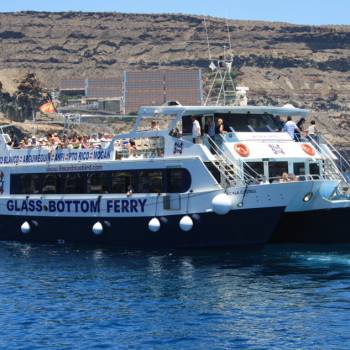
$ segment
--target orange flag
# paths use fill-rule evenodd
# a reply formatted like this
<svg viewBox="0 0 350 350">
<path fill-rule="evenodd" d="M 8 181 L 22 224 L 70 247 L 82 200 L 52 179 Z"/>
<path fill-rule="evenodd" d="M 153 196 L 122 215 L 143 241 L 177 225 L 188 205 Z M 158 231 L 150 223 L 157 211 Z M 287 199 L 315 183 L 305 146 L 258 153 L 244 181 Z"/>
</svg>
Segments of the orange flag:
<svg viewBox="0 0 350 350">
<path fill-rule="evenodd" d="M 55 107 L 53 103 L 54 102 L 48 102 L 44 104 L 39 107 L 39 110 L 44 113 L 52 113 L 56 112 Z"/>
</svg>

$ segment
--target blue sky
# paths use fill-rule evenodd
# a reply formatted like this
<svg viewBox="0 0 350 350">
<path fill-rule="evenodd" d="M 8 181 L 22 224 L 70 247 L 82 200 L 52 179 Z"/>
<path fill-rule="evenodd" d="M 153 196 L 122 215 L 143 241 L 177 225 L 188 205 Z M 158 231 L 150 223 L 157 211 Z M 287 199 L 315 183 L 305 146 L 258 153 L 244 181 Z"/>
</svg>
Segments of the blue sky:
<svg viewBox="0 0 350 350">
<path fill-rule="evenodd" d="M 142 13 L 183 13 L 215 16 L 236 19 L 244 19 L 278 21 L 305 24 L 350 24 L 350 0 L 239 0 L 128 0 L 102 0 L 98 1 L 84 0 L 0 0 L 0 12 L 32 10 L 43 11 L 108 11 Z"/>
</svg>

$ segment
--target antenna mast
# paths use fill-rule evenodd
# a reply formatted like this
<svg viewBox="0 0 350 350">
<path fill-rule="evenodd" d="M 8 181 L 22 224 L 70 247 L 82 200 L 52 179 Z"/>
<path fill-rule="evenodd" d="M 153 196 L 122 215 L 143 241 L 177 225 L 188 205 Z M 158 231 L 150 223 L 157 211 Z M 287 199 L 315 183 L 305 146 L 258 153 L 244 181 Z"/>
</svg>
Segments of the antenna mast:
<svg viewBox="0 0 350 350">
<path fill-rule="evenodd" d="M 226 25 L 228 37 L 229 43 L 230 52 L 232 50 L 231 39 L 230 32 L 227 20 L 226 19 Z"/>
<path fill-rule="evenodd" d="M 212 61 L 211 53 L 210 49 L 210 45 L 209 40 L 208 31 L 205 16 L 204 19 L 204 23 L 206 34 L 207 43 L 208 49 L 209 60 Z"/>
</svg>

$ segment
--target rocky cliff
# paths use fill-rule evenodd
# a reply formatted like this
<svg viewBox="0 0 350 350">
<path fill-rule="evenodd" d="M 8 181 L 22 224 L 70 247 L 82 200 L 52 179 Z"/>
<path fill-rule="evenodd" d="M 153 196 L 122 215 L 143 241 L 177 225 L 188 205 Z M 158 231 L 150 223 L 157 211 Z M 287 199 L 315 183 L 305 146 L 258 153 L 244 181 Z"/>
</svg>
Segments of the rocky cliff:
<svg viewBox="0 0 350 350">
<path fill-rule="evenodd" d="M 198 16 L 156 14 L 152 15 L 109 13 L 70 13 L 21 12 L 0 14 L 0 80 L 9 91 L 14 85 L 14 79 L 27 71 L 35 72 L 48 87 L 57 87 L 60 79 L 75 76 L 118 76 L 123 69 L 152 69 L 158 67 L 208 67 L 207 42 L 202 18 Z M 263 103 L 278 104 L 291 103 L 297 106 L 311 108 L 318 124 L 331 140 L 339 144 L 350 145 L 350 101 L 350 26 L 311 26 L 251 21 L 228 21 L 235 67 L 239 72 L 237 82 L 250 87 L 250 101 L 256 104 Z M 213 57 L 222 54 L 224 45 L 229 46 L 226 21 L 218 18 L 206 18 Z"/>
</svg>

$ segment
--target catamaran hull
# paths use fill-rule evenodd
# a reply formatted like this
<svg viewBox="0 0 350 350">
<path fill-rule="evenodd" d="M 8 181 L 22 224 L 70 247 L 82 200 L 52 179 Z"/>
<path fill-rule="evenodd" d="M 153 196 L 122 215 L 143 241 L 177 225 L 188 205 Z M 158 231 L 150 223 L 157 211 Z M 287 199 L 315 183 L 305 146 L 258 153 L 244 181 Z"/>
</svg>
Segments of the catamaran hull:
<svg viewBox="0 0 350 350">
<path fill-rule="evenodd" d="M 215 247 L 238 246 L 258 246 L 264 244 L 271 238 L 271 234 L 277 226 L 285 207 L 269 207 L 267 208 L 239 209 L 232 211 L 225 215 L 219 215 L 212 213 L 206 213 L 191 215 L 193 222 L 193 228 L 186 232 L 180 229 L 179 222 L 183 216 L 174 215 L 160 218 L 161 226 L 159 232 L 152 232 L 147 228 L 151 217 L 107 217 L 103 218 L 47 216 L 4 215 L 0 216 L 0 239 L 25 242 L 54 242 L 100 244 L 110 244 L 123 247 L 144 247 L 148 248 L 169 247 L 173 248 L 188 247 Z M 97 221 L 102 222 L 103 232 L 98 235 L 94 234 L 92 228 Z M 23 225 L 26 221 L 30 227 L 30 232 L 23 233 Z"/>
<path fill-rule="evenodd" d="M 308 211 L 294 212 L 286 212 L 282 217 L 281 221 L 272 237 L 271 242 L 280 243 L 329 243 L 350 243 L 350 233 L 348 228 L 350 213 L 350 207 L 343 208 L 334 208 Z"/>
</svg>

